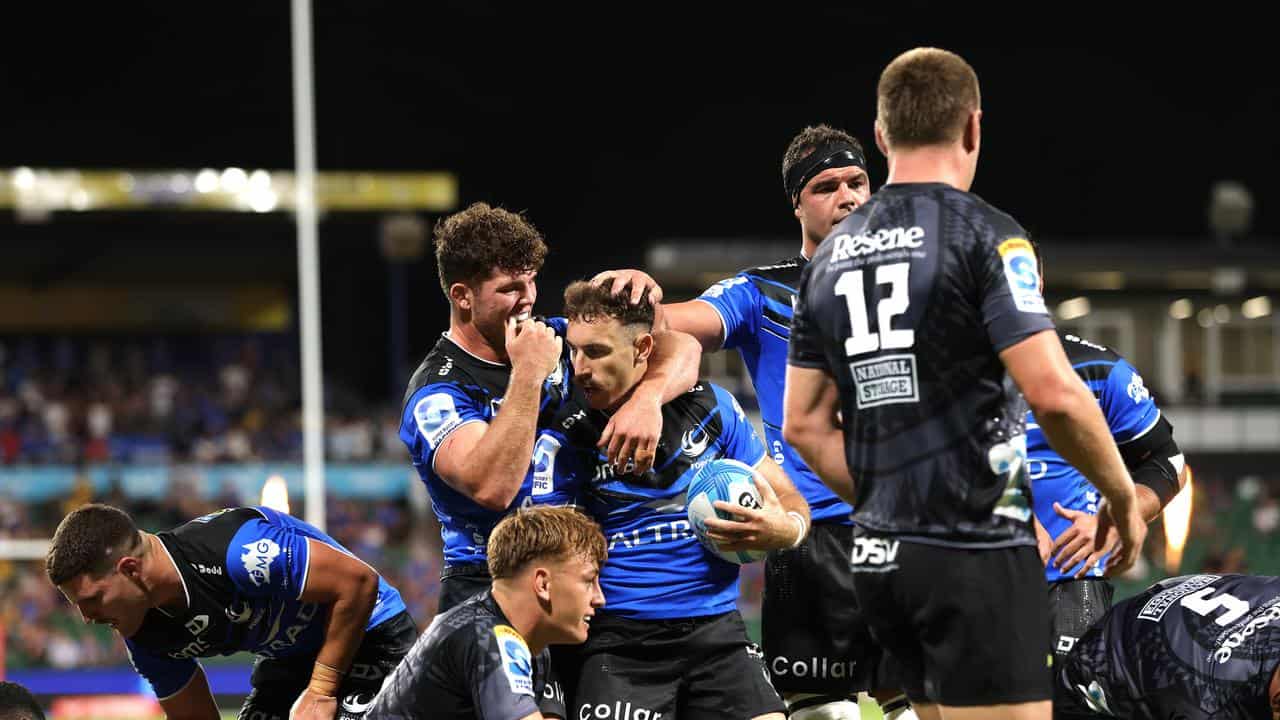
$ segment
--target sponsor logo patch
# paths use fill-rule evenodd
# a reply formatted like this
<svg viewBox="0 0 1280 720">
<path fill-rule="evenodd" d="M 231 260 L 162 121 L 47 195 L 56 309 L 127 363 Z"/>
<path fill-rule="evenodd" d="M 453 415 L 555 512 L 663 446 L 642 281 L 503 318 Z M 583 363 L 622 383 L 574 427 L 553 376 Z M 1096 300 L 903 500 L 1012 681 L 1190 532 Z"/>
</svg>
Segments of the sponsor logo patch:
<svg viewBox="0 0 1280 720">
<path fill-rule="evenodd" d="M 494 631 L 499 650 L 503 671 L 508 680 L 512 693 L 536 697 L 533 688 L 533 671 L 531 654 L 522 636 L 511 627 L 504 625 L 496 625 Z"/>
<path fill-rule="evenodd" d="M 1176 586 L 1158 593 L 1147 602 L 1139 613 L 1137 618 L 1155 622 L 1160 621 L 1170 608 L 1183 597 L 1203 588 L 1220 579 L 1218 575 L 1198 575 L 1190 578 Z"/>
<path fill-rule="evenodd" d="M 879 357 L 850 364 L 850 370 L 855 384 L 856 404 L 859 409 L 897 403 L 913 403 L 919 400 L 916 364 L 916 358 L 912 353 Z"/>
<path fill-rule="evenodd" d="M 414 407 L 414 417 L 418 428 L 432 450 L 436 449 L 441 441 L 462 422 L 456 410 L 453 397 L 447 393 L 433 393 L 422 398 Z"/>
<path fill-rule="evenodd" d="M 277 543 L 268 538 L 264 538 L 242 545 L 246 552 L 241 555 L 241 560 L 250 579 L 255 586 L 269 585 L 271 564 L 281 551 Z"/>
<path fill-rule="evenodd" d="M 1049 314 L 1039 289 L 1040 278 L 1033 248 L 1025 238 L 1011 238 L 998 245 L 998 251 L 1003 263 L 1004 270 L 1010 289 L 1011 295 L 1018 310 L 1030 313 Z"/>
</svg>

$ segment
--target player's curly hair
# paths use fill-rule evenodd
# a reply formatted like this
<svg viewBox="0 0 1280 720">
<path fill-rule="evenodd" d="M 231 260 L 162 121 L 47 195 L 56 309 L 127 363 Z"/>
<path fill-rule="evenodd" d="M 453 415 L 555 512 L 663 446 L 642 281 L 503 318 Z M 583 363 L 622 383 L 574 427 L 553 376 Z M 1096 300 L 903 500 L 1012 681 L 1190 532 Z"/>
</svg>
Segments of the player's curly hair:
<svg viewBox="0 0 1280 720">
<path fill-rule="evenodd" d="M 592 322 L 604 318 L 614 318 L 623 326 L 642 325 L 645 332 L 651 330 L 654 320 L 654 309 L 648 298 L 647 288 L 638 303 L 632 304 L 630 300 L 630 292 L 614 295 L 609 287 L 593 285 L 589 282 L 580 280 L 572 283 L 565 289 L 563 315 L 570 321 Z"/>
<path fill-rule="evenodd" d="M 542 235 L 523 215 L 478 202 L 436 224 L 434 235 L 434 245 L 441 287 L 447 295 L 451 285 L 458 282 L 471 284 L 483 280 L 496 270 L 513 274 L 538 271 L 543 266 L 548 250 Z"/>
<path fill-rule="evenodd" d="M 487 564 L 492 578 L 499 579 L 514 577 L 532 562 L 541 559 L 567 559 L 579 556 L 595 562 L 598 567 L 603 566 L 607 556 L 605 540 L 599 525 L 589 517 L 570 507 L 544 505 L 522 508 L 502 519 L 491 533 L 487 547 Z"/>
<path fill-rule="evenodd" d="M 859 140 L 848 133 L 844 131 L 825 124 L 820 124 L 806 127 L 792 138 L 783 156 L 781 170 L 783 179 L 785 183 L 793 168 L 803 159 L 822 146 L 838 143 L 846 143 L 856 148 L 861 155 L 865 156 L 865 151 Z"/>
<path fill-rule="evenodd" d="M 141 534 L 131 517 L 123 511 L 111 506 L 100 504 L 88 504 L 69 513 L 57 527 L 46 557 L 46 572 L 53 585 L 60 585 L 85 572 L 94 577 L 100 577 L 112 569 L 119 558 L 139 551 L 142 545 Z"/>
<path fill-rule="evenodd" d="M 980 94 L 977 74 L 964 59 L 954 53 L 936 48 L 916 48 L 900 55 L 887 66 L 880 76 L 877 92 L 877 123 L 887 143 L 893 148 L 906 149 L 954 142 L 960 137 L 970 113 L 980 108 Z"/>
</svg>

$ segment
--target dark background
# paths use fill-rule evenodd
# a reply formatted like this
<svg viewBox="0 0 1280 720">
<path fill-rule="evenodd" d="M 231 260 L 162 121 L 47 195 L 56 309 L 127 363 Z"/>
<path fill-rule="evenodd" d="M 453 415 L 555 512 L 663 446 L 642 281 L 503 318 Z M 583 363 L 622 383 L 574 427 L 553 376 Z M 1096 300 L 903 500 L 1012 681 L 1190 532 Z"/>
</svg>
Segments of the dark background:
<svg viewBox="0 0 1280 720">
<path fill-rule="evenodd" d="M 790 4 L 765 14 L 750 14 L 745 5 L 713 7 L 631 5 L 571 11 L 493 3 L 316 3 L 314 37 L 319 169 L 446 170 L 459 176 L 462 205 L 481 200 L 527 212 L 553 248 L 542 278 L 539 312 L 554 312 L 564 283 L 610 266 L 641 264 L 646 243 L 663 238 L 794 239 L 797 230 L 781 190 L 779 160 L 789 138 L 805 125 L 824 121 L 847 129 L 867 142 L 874 187 L 885 179 L 884 159 L 871 146 L 876 80 L 882 67 L 901 51 L 927 43 L 958 51 L 977 69 L 983 89 L 984 143 L 975 192 L 1016 217 L 1049 246 L 1115 240 L 1160 247 L 1205 242 L 1208 189 L 1218 179 L 1240 180 L 1255 193 L 1253 244 L 1280 235 L 1280 213 L 1273 202 L 1280 92 L 1268 45 L 1206 31 L 1176 39 L 1150 18 L 1131 18 L 1132 28 L 1098 9 L 1068 19 L 1007 16 L 996 22 L 909 1 L 884 9 Z M 8 9 L 0 41 L 0 166 L 108 168 L 293 167 L 288 2 L 208 4 L 156 3 L 24 6 Z M 46 285 L 196 279 L 295 284 L 295 232 L 288 216 L 85 213 L 33 225 L 0 218 L 0 282 Z M 325 369 L 381 396 L 387 389 L 387 268 L 377 249 L 378 214 L 328 215 L 321 226 Z M 448 320 L 430 257 L 412 265 L 411 357 L 421 357 Z M 1059 30 L 1074 46 L 1045 39 L 1044 29 Z"/>
</svg>

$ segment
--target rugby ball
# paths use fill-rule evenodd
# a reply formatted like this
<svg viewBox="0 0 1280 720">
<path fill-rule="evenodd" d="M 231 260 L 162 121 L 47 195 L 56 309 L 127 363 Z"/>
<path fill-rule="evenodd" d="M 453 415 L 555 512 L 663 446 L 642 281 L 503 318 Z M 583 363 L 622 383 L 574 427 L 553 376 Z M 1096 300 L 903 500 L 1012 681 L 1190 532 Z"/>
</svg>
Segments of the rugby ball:
<svg viewBox="0 0 1280 720">
<path fill-rule="evenodd" d="M 687 492 L 687 516 L 694 533 L 707 551 L 731 563 L 740 564 L 760 561 L 767 553 L 763 551 L 721 551 L 707 535 L 705 519 L 714 516 L 729 520 L 736 519 L 735 515 L 716 509 L 713 503 L 718 500 L 744 507 L 761 508 L 761 498 L 754 479 L 754 470 L 740 461 L 722 458 L 707 462 L 695 473 Z"/>
</svg>

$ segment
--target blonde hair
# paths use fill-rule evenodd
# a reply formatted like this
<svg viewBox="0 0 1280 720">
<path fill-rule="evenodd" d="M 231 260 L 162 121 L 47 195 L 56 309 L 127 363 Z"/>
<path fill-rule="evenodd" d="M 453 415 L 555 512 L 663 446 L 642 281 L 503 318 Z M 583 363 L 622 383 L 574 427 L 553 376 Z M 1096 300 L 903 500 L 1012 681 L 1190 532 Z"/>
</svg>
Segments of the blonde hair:
<svg viewBox="0 0 1280 720">
<path fill-rule="evenodd" d="M 572 508 L 551 506 L 536 506 L 520 509 L 501 520 L 490 535 L 487 549 L 489 574 L 496 580 L 515 576 L 530 563 L 541 558 L 567 559 L 577 555 L 595 561 L 598 567 L 604 564 L 607 554 L 604 537 L 598 523 Z"/>
<path fill-rule="evenodd" d="M 916 48 L 900 55 L 887 66 L 880 76 L 877 93 L 877 122 L 888 145 L 893 148 L 904 149 L 955 142 L 960 138 L 970 113 L 980 108 L 980 93 L 976 73 L 966 61 L 954 53 L 936 48 Z"/>
</svg>

